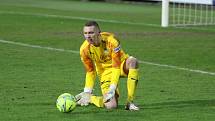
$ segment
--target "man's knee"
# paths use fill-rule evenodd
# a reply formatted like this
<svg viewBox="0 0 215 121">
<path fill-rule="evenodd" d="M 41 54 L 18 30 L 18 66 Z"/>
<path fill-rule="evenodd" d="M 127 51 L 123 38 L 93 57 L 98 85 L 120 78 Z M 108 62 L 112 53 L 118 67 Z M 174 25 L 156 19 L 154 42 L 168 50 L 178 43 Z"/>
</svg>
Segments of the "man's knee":
<svg viewBox="0 0 215 121">
<path fill-rule="evenodd" d="M 139 64 L 137 59 L 135 57 L 131 56 L 126 60 L 129 62 L 127 62 L 129 66 L 129 68 L 138 68 L 138 64 Z"/>
<path fill-rule="evenodd" d="M 104 104 L 107 109 L 113 109 L 117 108 L 117 100 L 114 98 L 109 101 L 110 102 L 104 103 Z"/>
</svg>

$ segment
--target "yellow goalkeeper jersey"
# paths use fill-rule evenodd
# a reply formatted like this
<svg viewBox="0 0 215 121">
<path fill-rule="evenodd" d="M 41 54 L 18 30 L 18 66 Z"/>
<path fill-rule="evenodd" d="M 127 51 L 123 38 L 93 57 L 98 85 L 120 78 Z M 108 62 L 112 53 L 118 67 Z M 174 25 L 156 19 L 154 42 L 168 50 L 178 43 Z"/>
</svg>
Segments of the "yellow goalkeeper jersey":
<svg viewBox="0 0 215 121">
<path fill-rule="evenodd" d="M 121 49 L 120 44 L 120 43 L 114 36 L 114 34 L 106 32 L 103 32 L 99 34 L 101 34 L 101 39 L 102 37 L 101 43 L 99 47 L 95 47 L 94 45 L 89 44 L 87 40 L 84 41 L 80 48 L 80 53 L 81 59 L 85 67 L 87 72 L 91 72 L 91 71 L 95 70 L 98 72 L 102 72 L 104 69 L 109 68 L 120 68 L 120 64 L 129 56 Z"/>
<path fill-rule="evenodd" d="M 84 41 L 80 48 L 80 56 L 83 63 L 85 67 L 87 73 L 86 74 L 86 79 L 85 88 L 92 88 L 94 84 L 95 76 L 95 72 L 94 74 L 95 70 L 99 76 L 105 69 L 113 68 L 112 69 L 114 70 L 115 68 L 115 71 L 113 73 L 112 81 L 118 83 L 118 81 L 120 74 L 120 66 L 123 61 L 127 58 L 128 58 L 128 55 L 121 49 L 119 40 L 117 40 L 114 36 L 114 34 L 106 32 L 102 32 L 100 33 L 101 37 L 101 42 L 99 47 L 96 47 L 88 42 L 87 40 Z"/>
</svg>

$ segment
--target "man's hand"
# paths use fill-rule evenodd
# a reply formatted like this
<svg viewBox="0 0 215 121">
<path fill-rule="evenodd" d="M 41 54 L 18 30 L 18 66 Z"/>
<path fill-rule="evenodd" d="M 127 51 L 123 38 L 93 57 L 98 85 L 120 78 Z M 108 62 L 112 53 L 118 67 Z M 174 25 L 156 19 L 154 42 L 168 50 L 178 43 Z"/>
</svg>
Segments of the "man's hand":
<svg viewBox="0 0 215 121">
<path fill-rule="evenodd" d="M 111 90 L 106 94 L 104 96 L 103 102 L 106 103 L 110 101 L 115 95 L 115 90 Z"/>
<path fill-rule="evenodd" d="M 87 92 L 83 92 L 75 96 L 77 101 L 77 104 L 82 106 L 86 106 L 89 105 L 91 96 L 92 96 L 92 94 Z"/>
</svg>

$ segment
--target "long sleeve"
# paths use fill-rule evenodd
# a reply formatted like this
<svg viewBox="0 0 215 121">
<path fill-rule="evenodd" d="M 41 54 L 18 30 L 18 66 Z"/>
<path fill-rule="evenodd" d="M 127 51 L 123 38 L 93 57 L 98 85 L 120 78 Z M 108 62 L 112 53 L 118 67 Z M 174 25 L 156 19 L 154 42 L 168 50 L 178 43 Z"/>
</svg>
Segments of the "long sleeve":
<svg viewBox="0 0 215 121">
<path fill-rule="evenodd" d="M 113 84 L 117 86 L 118 84 L 119 79 L 120 75 L 120 71 L 121 59 L 120 46 L 119 41 L 113 38 L 111 39 L 115 40 L 112 42 L 115 42 L 111 44 L 113 44 L 112 47 L 112 73 L 111 84 Z"/>
<path fill-rule="evenodd" d="M 94 86 L 96 75 L 95 71 L 91 71 L 93 72 L 86 72 L 85 84 L 84 91 L 85 92 L 90 92 L 91 93 Z"/>
<path fill-rule="evenodd" d="M 80 55 L 81 59 L 86 71 L 85 83 L 84 92 L 89 92 L 91 93 L 94 86 L 96 76 L 95 69 L 94 65 L 92 61 L 89 57 L 87 53 L 87 49 L 85 48 L 80 50 Z"/>
</svg>

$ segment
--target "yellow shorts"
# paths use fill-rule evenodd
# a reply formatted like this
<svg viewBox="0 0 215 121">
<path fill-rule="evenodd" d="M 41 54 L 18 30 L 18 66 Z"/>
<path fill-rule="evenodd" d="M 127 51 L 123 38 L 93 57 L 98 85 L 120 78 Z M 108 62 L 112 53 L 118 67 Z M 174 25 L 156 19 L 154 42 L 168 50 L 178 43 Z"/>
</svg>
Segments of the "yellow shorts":
<svg viewBox="0 0 215 121">
<path fill-rule="evenodd" d="M 112 74 L 112 69 L 110 68 L 106 69 L 105 69 L 101 75 L 100 79 L 100 83 L 101 89 L 103 95 L 107 93 L 109 89 L 110 84 L 111 80 L 110 82 Z M 120 70 L 121 72 L 120 77 L 127 77 L 127 74 L 124 72 L 123 67 L 123 66 L 126 61 L 125 59 L 121 64 L 120 66 Z M 117 88 L 117 93 L 119 96 L 119 92 Z"/>
</svg>

